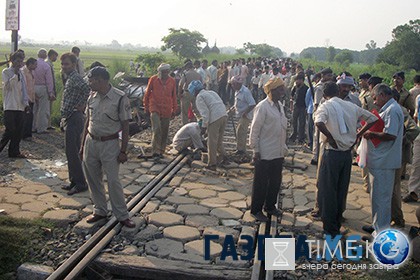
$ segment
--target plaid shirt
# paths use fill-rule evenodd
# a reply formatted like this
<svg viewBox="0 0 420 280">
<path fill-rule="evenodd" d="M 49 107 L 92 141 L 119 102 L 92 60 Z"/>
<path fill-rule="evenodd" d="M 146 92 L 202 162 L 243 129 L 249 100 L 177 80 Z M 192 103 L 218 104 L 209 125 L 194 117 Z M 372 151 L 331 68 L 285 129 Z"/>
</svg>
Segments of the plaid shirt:
<svg viewBox="0 0 420 280">
<path fill-rule="evenodd" d="M 64 89 L 60 112 L 63 118 L 69 118 L 79 105 L 85 105 L 89 96 L 90 90 L 89 86 L 77 72 L 73 70 L 68 76 Z"/>
</svg>

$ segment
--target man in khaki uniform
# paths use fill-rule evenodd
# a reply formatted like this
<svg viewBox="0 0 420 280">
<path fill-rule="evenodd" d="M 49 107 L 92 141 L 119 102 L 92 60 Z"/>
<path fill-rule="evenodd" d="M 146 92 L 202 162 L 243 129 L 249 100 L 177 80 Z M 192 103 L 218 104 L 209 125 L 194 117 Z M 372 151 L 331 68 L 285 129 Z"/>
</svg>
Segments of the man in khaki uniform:
<svg viewBox="0 0 420 280">
<path fill-rule="evenodd" d="M 405 73 L 402 71 L 393 74 L 393 83 L 394 85 L 392 89 L 396 90 L 399 94 L 399 98 L 398 103 L 407 109 L 411 117 L 413 117 L 415 112 L 415 99 L 413 95 L 404 87 L 405 79 Z M 404 141 L 403 144 L 403 164 L 401 172 L 401 178 L 405 180 L 406 174 L 406 167 L 407 163 L 411 163 L 412 159 L 412 155 L 411 152 L 412 148 L 410 142 Z"/>
<path fill-rule="evenodd" d="M 359 76 L 359 82 L 360 90 L 359 99 L 362 105 L 362 108 L 366 110 L 367 110 L 368 102 L 367 97 L 370 96 L 369 86 L 368 81 L 371 77 L 372 76 L 368 73 L 364 73 L 360 75 Z"/>
<path fill-rule="evenodd" d="M 398 103 L 404 107 L 408 110 L 411 117 L 415 116 L 414 115 L 415 109 L 415 98 L 410 93 L 404 86 L 405 80 L 405 72 L 401 71 L 396 73 L 393 76 L 393 83 L 395 85 L 391 88 L 397 90 L 400 96 L 398 102 Z"/>
<path fill-rule="evenodd" d="M 371 112 L 375 110 L 379 113 L 380 108 L 375 104 L 374 103 L 372 96 L 371 98 L 371 93 L 374 87 L 378 84 L 382 83 L 382 78 L 374 76 L 373 77 L 369 77 L 366 82 L 368 87 L 366 90 L 362 84 L 362 75 L 366 75 L 364 74 L 363 74 L 359 76 L 361 88 L 363 88 L 362 92 L 359 96 L 359 98 L 362 104 L 362 108 Z M 371 187 L 369 179 L 369 172 L 367 167 L 363 167 L 361 172 L 363 181 L 363 188 L 368 194 L 370 191 Z"/>
<path fill-rule="evenodd" d="M 127 151 L 129 123 L 131 116 L 129 101 L 123 92 L 111 86 L 109 82 L 110 75 L 104 67 L 95 67 L 90 72 L 88 77 L 90 86 L 92 91 L 87 103 L 87 108 L 86 112 L 87 118 L 82 140 L 83 140 L 81 151 L 83 162 L 83 167 L 89 187 L 91 198 L 94 204 L 94 213 L 86 219 L 88 223 L 93 223 L 106 218 L 107 214 L 107 205 L 105 191 L 103 181 L 103 172 L 107 177 L 109 198 L 111 202 L 112 210 L 118 221 L 124 226 L 131 228 L 135 227 L 135 223 L 129 219 L 128 213 L 122 186 L 119 180 L 119 164 L 127 161 Z M 122 143 L 120 148 L 118 139 L 120 130 L 122 130 Z"/>
<path fill-rule="evenodd" d="M 188 110 L 191 105 L 195 109 L 195 105 L 191 103 L 193 99 L 188 91 L 188 86 L 192 81 L 197 80 L 203 82 L 200 74 L 195 71 L 193 65 L 192 61 L 188 60 L 184 65 L 185 71 L 182 75 L 179 85 L 178 97 L 179 97 L 181 105 L 181 111 L 182 121 L 183 125 L 187 124 L 189 120 L 188 117 Z M 193 110 L 196 111 L 198 110 Z"/>
</svg>

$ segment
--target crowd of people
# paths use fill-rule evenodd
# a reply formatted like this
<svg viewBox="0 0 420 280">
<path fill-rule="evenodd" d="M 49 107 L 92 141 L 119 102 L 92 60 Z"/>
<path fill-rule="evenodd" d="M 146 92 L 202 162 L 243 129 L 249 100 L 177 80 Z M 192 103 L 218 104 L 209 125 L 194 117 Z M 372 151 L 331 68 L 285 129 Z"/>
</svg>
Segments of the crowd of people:
<svg viewBox="0 0 420 280">
<path fill-rule="evenodd" d="M 245 155 L 252 152 L 251 164 L 255 166 L 252 194 L 251 213 L 258 221 L 268 221 L 266 214 L 281 216 L 281 209 L 275 208 L 281 183 L 283 164 L 289 145 L 297 145 L 313 153 L 311 164 L 317 165 L 317 193 L 316 206 L 311 213 L 314 219 L 322 219 L 325 234 L 337 236 L 340 232 L 353 163 L 361 167 L 365 191 L 370 193 L 372 210 L 372 224 L 362 228 L 373 236 L 389 226 L 405 227 L 401 203 L 417 201 L 420 187 L 420 143 L 418 115 L 420 103 L 420 75 L 414 78 L 415 87 L 409 91 L 404 88 L 405 78 L 404 71 L 393 74 L 393 87 L 382 83 L 382 78 L 363 73 L 358 78 L 359 84 L 349 72 L 335 73 L 329 68 L 320 69 L 317 73 L 312 66 L 305 70 L 301 64 L 290 59 L 249 58 L 223 62 L 213 61 L 185 60 L 183 68 L 171 71 L 171 65 L 163 63 L 157 68 L 157 74 L 149 78 L 143 101 L 144 110 L 151 123 L 152 138 L 151 145 L 153 158 L 159 161 L 167 151 L 167 143 L 171 119 L 180 113 L 183 125 L 174 136 L 172 147 L 181 153 L 192 153 L 194 157 L 206 153 L 207 170 L 216 172 L 218 167 L 229 163 L 229 158 L 224 148 L 223 139 L 227 123 L 236 115 L 237 125 L 235 129 L 236 145 L 235 155 Z M 65 132 L 65 143 L 70 185 L 62 187 L 71 195 L 89 189 L 94 205 L 94 212 L 86 221 L 92 223 L 107 218 L 107 210 L 103 174 L 107 176 L 109 194 L 113 212 L 119 221 L 128 228 L 136 226 L 129 217 L 121 185 L 118 178 L 119 164 L 126 162 L 131 110 L 127 95 L 110 85 L 110 74 L 103 65 L 93 65 L 85 77 L 83 62 L 79 58 L 80 48 L 74 47 L 71 51 L 60 56 L 62 80 L 64 89 L 61 107 L 62 127 Z M 50 112 L 57 93 L 53 64 L 58 58 L 58 52 L 40 49 L 37 58 L 28 58 L 25 63 L 24 52 L 20 50 L 10 55 L 10 66 L 2 71 L 5 131 L 1 140 L 0 152 L 9 144 L 9 157 L 23 158 L 19 145 L 21 139 L 30 140 L 33 133 L 44 134 L 51 127 Z M 408 195 L 401 199 L 401 180 L 407 178 L 406 163 L 412 163 Z M 290 136 L 288 132 L 289 119 L 291 124 Z"/>
<path fill-rule="evenodd" d="M 134 223 L 129 217 L 122 186 L 119 180 L 119 164 L 127 161 L 127 153 L 129 121 L 131 117 L 131 110 L 128 98 L 125 93 L 113 87 L 110 83 L 110 73 L 99 63 L 94 63 L 89 73 L 85 75 L 83 63 L 79 58 L 80 49 L 74 46 L 71 51 L 60 56 L 62 81 L 64 88 L 60 107 L 61 119 L 60 127 L 64 131 L 65 153 L 67 158 L 68 172 L 70 184 L 62 187 L 70 195 L 89 190 L 94 205 L 93 214 L 87 218 L 87 223 L 93 223 L 107 218 L 107 204 L 102 174 L 106 174 L 109 194 L 113 212 L 122 225 L 131 228 L 135 227 Z M 10 158 L 23 158 L 27 157 L 20 151 L 20 139 L 31 140 L 32 133 L 45 134 L 51 126 L 51 104 L 56 98 L 56 84 L 53 66 L 58 57 L 58 53 L 52 50 L 39 49 L 38 54 L 38 59 L 28 58 L 24 67 L 25 54 L 21 49 L 10 55 L 10 67 L 4 69 L 2 75 L 4 119 L 5 131 L 1 139 L 0 153 L 9 143 L 8 154 Z M 120 131 L 122 135 L 122 140 L 120 145 L 119 138 Z"/>
<path fill-rule="evenodd" d="M 324 233 L 334 236 L 339 235 L 345 209 L 352 165 L 360 165 L 365 191 L 370 193 L 372 205 L 372 224 L 363 226 L 363 230 L 374 236 L 382 230 L 392 226 L 401 228 L 405 226 L 401 203 L 417 201 L 420 184 L 419 137 L 418 109 L 420 105 L 420 75 L 414 77 L 415 86 L 409 91 L 404 88 L 405 72 L 394 73 L 392 86 L 382 83 L 383 78 L 364 73 L 359 76 L 357 81 L 349 72 L 335 73 L 329 67 L 316 72 L 312 66 L 305 70 L 302 65 L 289 59 L 261 59 L 249 58 L 223 62 L 219 65 L 215 59 L 208 68 L 208 61 L 185 61 L 184 69 L 178 69 L 172 73 L 174 85 L 165 98 L 148 90 L 145 100 L 154 96 L 171 104 L 171 114 L 177 114 L 176 94 L 181 101 L 181 113 L 184 126 L 174 137 L 174 146 L 180 153 L 189 149 L 208 152 L 207 169 L 215 171 L 218 167 L 228 162 L 222 139 L 228 119 L 235 113 L 238 120 L 236 131 L 236 155 L 247 154 L 247 142 L 253 153 L 252 163 L 255 167 L 251 209 L 251 213 L 258 221 L 267 221 L 267 216 L 263 213 L 281 216 L 281 209 L 275 209 L 275 203 L 281 183 L 282 165 L 288 145 L 297 145 L 312 152 L 311 164 L 317 165 L 317 194 L 316 205 L 311 214 L 313 218 L 323 220 Z M 401 197 L 401 180 L 408 177 L 406 163 L 412 163 L 408 195 Z M 288 119 L 291 124 L 291 133 L 287 134 Z M 153 113 L 154 109 L 146 107 L 146 111 Z M 152 127 L 161 125 L 152 121 Z M 166 124 L 158 129 L 168 129 Z M 159 66 L 168 69 L 169 64 Z"/>
</svg>

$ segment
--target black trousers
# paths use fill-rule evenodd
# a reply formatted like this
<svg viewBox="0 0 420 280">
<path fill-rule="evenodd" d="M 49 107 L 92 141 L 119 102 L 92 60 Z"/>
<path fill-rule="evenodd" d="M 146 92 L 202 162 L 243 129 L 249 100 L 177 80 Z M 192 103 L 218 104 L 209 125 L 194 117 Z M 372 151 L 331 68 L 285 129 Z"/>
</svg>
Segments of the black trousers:
<svg viewBox="0 0 420 280">
<path fill-rule="evenodd" d="M 81 139 L 84 126 L 84 117 L 83 113 L 79 111 L 74 111 L 70 117 L 66 119 L 65 136 L 65 151 L 68 163 L 68 168 L 69 178 L 70 182 L 74 184 L 79 187 L 84 188 L 86 187 L 86 182 L 82 167 L 82 162 L 80 158 L 79 153 L 81 145 Z"/>
<path fill-rule="evenodd" d="M 276 204 L 281 183 L 282 179 L 283 158 L 278 158 L 271 160 L 259 160 L 255 162 L 255 166 L 253 186 L 252 194 L 251 211 L 252 214 L 256 214 L 262 210 L 265 203 L 264 210 L 273 210 L 276 208 L 275 204 Z"/>
<path fill-rule="evenodd" d="M 32 133 L 33 115 L 33 109 L 34 103 L 30 102 L 29 101 L 30 109 L 30 110 L 24 114 L 24 122 L 23 133 L 22 137 L 23 139 L 27 138 L 32 137 Z"/>
<path fill-rule="evenodd" d="M 293 133 L 291 137 L 290 138 L 294 141 L 297 137 L 299 142 L 302 143 L 305 141 L 305 135 L 306 115 L 306 108 L 304 107 L 300 107 L 294 106 L 292 119 L 293 129 Z"/>
<path fill-rule="evenodd" d="M 224 104 L 227 104 L 229 100 L 229 96 L 227 94 L 227 83 L 220 83 L 218 86 L 219 95 L 221 98 Z"/>
<path fill-rule="evenodd" d="M 321 213 L 321 217 L 323 222 L 323 228 L 325 233 L 334 236 L 340 234 L 341 222 L 341 218 L 344 211 L 350 179 L 352 164 L 352 155 L 350 150 L 344 151 L 325 150 L 322 156 L 321 164 L 319 172 L 318 185 L 318 202 Z"/>
<path fill-rule="evenodd" d="M 232 87 L 230 82 L 229 84 L 228 82 L 227 87 L 227 91 L 228 101 L 231 106 L 235 105 L 234 104 L 235 98 L 235 92 Z"/>
<path fill-rule="evenodd" d="M 20 142 L 22 137 L 22 133 L 24 121 L 24 111 L 5 110 L 4 113 L 4 119 L 5 131 L 0 141 L 0 153 L 6 146 L 10 142 L 8 150 L 8 157 L 14 157 L 20 154 Z"/>
</svg>

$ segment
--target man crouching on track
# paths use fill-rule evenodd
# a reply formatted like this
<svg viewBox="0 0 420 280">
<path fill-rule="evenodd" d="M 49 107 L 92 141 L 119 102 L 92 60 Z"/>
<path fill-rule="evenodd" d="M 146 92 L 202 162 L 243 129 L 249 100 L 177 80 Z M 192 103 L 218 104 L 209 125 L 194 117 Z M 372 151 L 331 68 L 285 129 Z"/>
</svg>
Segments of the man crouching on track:
<svg viewBox="0 0 420 280">
<path fill-rule="evenodd" d="M 252 123 L 249 140 L 250 146 L 254 152 L 254 157 L 255 167 L 251 207 L 251 215 L 260 222 L 265 222 L 269 220 L 262 212 L 263 204 L 267 213 L 272 215 L 281 216 L 281 211 L 276 208 L 277 197 L 281 185 L 284 154 L 286 147 L 286 136 L 287 121 L 283 106 L 279 101 L 285 93 L 285 88 L 283 80 L 277 77 L 272 77 L 264 86 L 264 91 L 268 96 L 256 106 Z"/>
<path fill-rule="evenodd" d="M 127 161 L 127 152 L 129 121 L 131 117 L 131 112 L 128 98 L 123 92 L 115 88 L 109 83 L 110 75 L 106 69 L 102 67 L 95 67 L 90 72 L 88 76 L 90 86 L 92 91 L 87 103 L 86 120 L 82 141 L 82 146 L 80 152 L 83 162 L 83 167 L 89 187 L 91 198 L 94 204 L 94 213 L 87 218 L 87 223 L 94 223 L 107 217 L 107 205 L 104 185 L 103 182 L 103 172 L 106 174 L 108 183 L 108 190 L 113 212 L 122 225 L 131 228 L 135 227 L 135 223 L 129 218 L 124 196 L 123 189 L 119 180 L 119 164 Z M 122 130 L 122 143 L 120 148 L 118 137 L 119 138 L 118 132 Z"/>
</svg>

